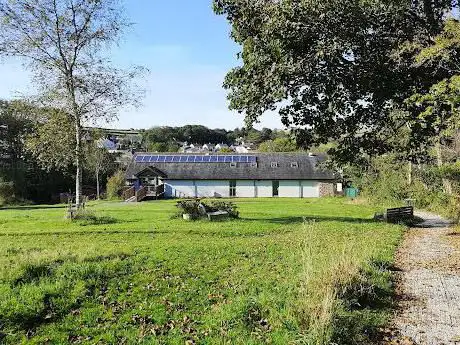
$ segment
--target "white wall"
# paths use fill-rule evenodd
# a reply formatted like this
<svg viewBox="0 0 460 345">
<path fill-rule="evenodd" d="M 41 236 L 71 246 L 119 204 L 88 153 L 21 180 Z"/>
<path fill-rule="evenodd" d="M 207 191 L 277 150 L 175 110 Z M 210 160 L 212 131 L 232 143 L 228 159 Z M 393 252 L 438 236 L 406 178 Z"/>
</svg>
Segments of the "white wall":
<svg viewBox="0 0 460 345">
<path fill-rule="evenodd" d="M 315 198 L 320 197 L 319 185 L 319 181 L 302 181 L 302 189 L 303 189 L 302 193 L 302 197 L 305 198 Z"/>
<path fill-rule="evenodd" d="M 197 188 L 198 193 L 198 197 L 210 197 L 208 198 L 217 197 L 229 197 L 229 181 L 207 180 L 203 181 L 195 181 Z"/>
<path fill-rule="evenodd" d="M 255 192 L 254 181 L 250 180 L 239 180 L 237 181 L 236 182 L 236 197 L 243 198 L 254 198 L 255 196 Z"/>
<path fill-rule="evenodd" d="M 177 197 L 181 198 L 206 197 L 210 198 L 217 197 L 229 198 L 229 181 L 210 180 L 196 181 L 190 181 L 186 180 L 180 181 L 165 181 L 165 196 L 171 198 Z M 299 186 L 299 180 L 288 181 L 290 180 L 281 180 L 279 188 L 279 197 L 292 198 L 297 198 L 301 197 L 308 198 L 315 198 L 320 196 L 319 185 L 319 181 L 301 181 Z M 252 198 L 256 196 L 260 198 L 272 197 L 272 181 L 255 181 L 255 188 L 253 180 L 238 180 L 236 183 L 237 197 L 242 198 Z M 302 196 L 300 193 L 302 187 Z"/>
<path fill-rule="evenodd" d="M 256 181 L 257 195 L 257 197 L 261 197 L 259 198 L 266 197 L 272 197 L 272 181 Z"/>
<path fill-rule="evenodd" d="M 183 181 L 175 180 L 173 181 L 165 181 L 165 196 L 168 198 L 191 198 L 195 197 L 195 190 L 194 181 L 189 181 L 187 180 Z"/>
<path fill-rule="evenodd" d="M 299 198 L 301 197 L 300 192 L 300 182 L 298 181 L 294 181 L 282 180 L 280 181 L 279 190 L 279 197 L 292 198 Z"/>
</svg>

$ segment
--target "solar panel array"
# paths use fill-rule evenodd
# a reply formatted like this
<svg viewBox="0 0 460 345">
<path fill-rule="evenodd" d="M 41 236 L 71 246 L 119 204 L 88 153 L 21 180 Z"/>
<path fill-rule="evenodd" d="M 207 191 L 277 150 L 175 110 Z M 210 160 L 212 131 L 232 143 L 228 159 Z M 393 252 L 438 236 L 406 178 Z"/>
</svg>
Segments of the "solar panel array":
<svg viewBox="0 0 460 345">
<path fill-rule="evenodd" d="M 136 163 L 234 163 L 253 163 L 257 162 L 256 156 L 238 155 L 137 155 L 135 159 Z"/>
</svg>

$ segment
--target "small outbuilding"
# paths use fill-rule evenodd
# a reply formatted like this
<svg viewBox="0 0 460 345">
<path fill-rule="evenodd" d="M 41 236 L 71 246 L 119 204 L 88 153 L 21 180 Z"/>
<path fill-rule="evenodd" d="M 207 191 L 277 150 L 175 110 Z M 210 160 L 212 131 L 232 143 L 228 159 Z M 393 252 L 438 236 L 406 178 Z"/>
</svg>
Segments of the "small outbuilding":
<svg viewBox="0 0 460 345">
<path fill-rule="evenodd" d="M 268 153 L 246 154 L 215 154 L 209 155 L 136 153 L 127 169 L 127 185 L 137 189 L 144 188 L 148 190 L 162 190 L 164 197 L 171 198 L 235 197 L 240 198 L 274 197 L 299 198 L 314 198 L 335 195 L 337 186 L 337 175 L 326 169 L 321 168 L 318 164 L 325 160 L 325 156 L 316 156 L 305 153 Z"/>
</svg>

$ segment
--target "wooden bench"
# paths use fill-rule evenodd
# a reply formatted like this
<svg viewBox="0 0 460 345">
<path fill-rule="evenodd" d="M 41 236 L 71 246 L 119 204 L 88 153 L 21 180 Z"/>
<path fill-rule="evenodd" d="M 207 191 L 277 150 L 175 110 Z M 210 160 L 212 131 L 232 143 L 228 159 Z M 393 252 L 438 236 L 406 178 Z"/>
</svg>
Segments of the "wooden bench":
<svg viewBox="0 0 460 345">
<path fill-rule="evenodd" d="M 414 218 L 414 209 L 411 205 L 406 207 L 394 208 L 387 209 L 386 214 L 386 218 L 387 222 L 392 223 L 397 223 L 406 221 L 411 220 Z"/>
</svg>

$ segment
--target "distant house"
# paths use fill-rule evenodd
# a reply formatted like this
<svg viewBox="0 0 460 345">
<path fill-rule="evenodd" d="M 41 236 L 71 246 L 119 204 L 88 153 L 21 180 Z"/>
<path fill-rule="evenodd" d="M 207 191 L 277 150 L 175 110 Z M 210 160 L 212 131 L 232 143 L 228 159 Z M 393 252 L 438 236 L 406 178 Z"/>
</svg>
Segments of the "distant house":
<svg viewBox="0 0 460 345">
<path fill-rule="evenodd" d="M 161 187 L 162 195 L 167 198 L 238 197 L 242 198 L 269 197 L 314 198 L 334 195 L 336 191 L 336 175 L 331 171 L 321 169 L 316 165 L 325 158 L 301 153 L 241 154 L 211 155 L 163 154 L 138 153 L 133 158 L 127 170 L 127 184 L 137 189 L 144 189 L 156 191 Z"/>
<path fill-rule="evenodd" d="M 208 151 L 209 152 L 214 151 L 215 147 L 215 145 L 213 144 L 205 144 L 202 146 L 202 150 L 204 151 Z"/>
</svg>

